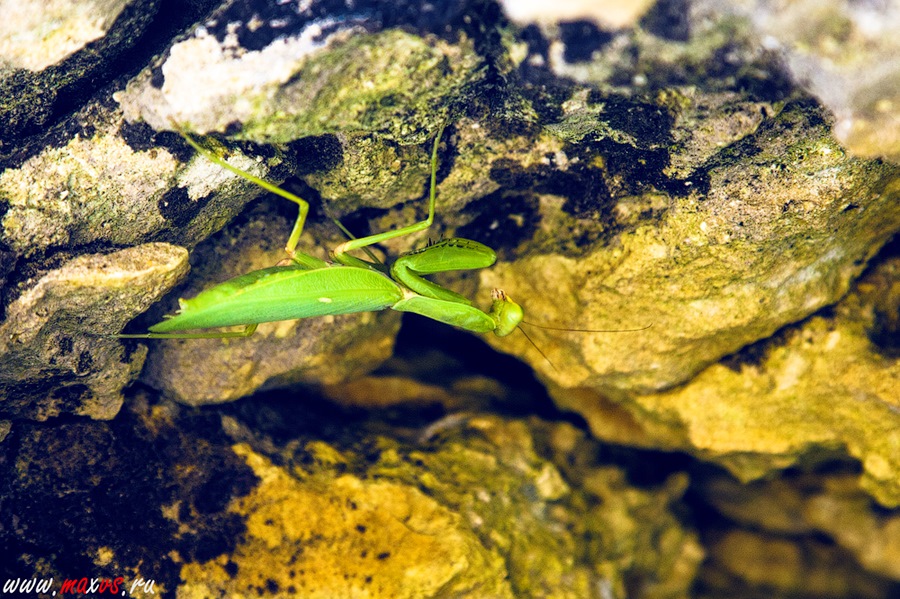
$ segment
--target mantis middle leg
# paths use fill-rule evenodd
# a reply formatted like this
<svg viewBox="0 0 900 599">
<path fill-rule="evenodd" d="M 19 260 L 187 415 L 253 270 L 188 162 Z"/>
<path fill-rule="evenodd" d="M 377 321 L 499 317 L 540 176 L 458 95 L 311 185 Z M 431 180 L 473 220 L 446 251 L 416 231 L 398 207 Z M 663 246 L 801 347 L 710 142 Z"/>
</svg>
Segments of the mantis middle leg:
<svg viewBox="0 0 900 599">
<path fill-rule="evenodd" d="M 438 148 L 444 128 L 442 125 L 434 141 L 431 159 L 431 169 L 428 216 L 422 221 L 395 230 L 351 240 L 345 242 L 336 247 L 333 252 L 333 256 L 336 262 L 350 266 L 361 266 L 360 262 L 366 263 L 346 253 L 357 249 L 363 249 L 371 245 L 427 229 L 433 224 L 435 209 L 437 161 Z"/>
</svg>

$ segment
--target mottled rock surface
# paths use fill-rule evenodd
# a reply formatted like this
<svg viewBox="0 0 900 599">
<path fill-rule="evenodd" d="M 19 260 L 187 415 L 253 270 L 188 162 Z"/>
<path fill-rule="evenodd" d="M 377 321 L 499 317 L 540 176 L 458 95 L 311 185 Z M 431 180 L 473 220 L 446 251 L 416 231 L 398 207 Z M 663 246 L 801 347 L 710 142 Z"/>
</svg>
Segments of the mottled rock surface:
<svg viewBox="0 0 900 599">
<path fill-rule="evenodd" d="M 4 413 L 12 416 L 42 420 L 67 412 L 105 420 L 114 417 L 122 405 L 122 390 L 140 371 L 147 353 L 144 347 L 128 349 L 105 332 L 121 328 L 134 312 L 145 309 L 171 287 L 187 271 L 187 252 L 182 248 L 168 244 L 152 243 L 103 255 L 83 255 L 67 261 L 57 268 L 36 277 L 31 287 L 7 307 L 6 319 L 0 326 L 0 396 Z"/>
</svg>

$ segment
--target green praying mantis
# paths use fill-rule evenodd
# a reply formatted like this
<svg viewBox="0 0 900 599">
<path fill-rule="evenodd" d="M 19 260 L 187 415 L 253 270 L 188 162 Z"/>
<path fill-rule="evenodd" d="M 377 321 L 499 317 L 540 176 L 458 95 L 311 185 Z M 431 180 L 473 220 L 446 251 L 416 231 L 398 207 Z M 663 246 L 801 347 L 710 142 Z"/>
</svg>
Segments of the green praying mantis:
<svg viewBox="0 0 900 599">
<path fill-rule="evenodd" d="M 260 323 L 388 309 L 419 314 L 465 330 L 482 333 L 493 332 L 499 336 L 509 335 L 523 320 L 523 310 L 501 290 L 494 288 L 490 312 L 479 310 L 466 298 L 423 277 L 434 273 L 490 267 L 497 259 L 492 249 L 476 241 L 459 238 L 445 239 L 402 255 L 389 267 L 377 261 L 368 261 L 349 254 L 352 250 L 364 250 L 375 244 L 428 229 L 434 222 L 438 149 L 442 131 L 435 139 L 432 152 L 428 215 L 426 219 L 395 230 L 346 241 L 332 251 L 333 262 L 328 262 L 297 250 L 309 209 L 308 203 L 296 195 L 229 164 L 199 144 L 179 127 L 179 132 L 194 149 L 211 161 L 279 196 L 298 204 L 299 212 L 285 248 L 290 259 L 290 265 L 271 267 L 241 275 L 201 292 L 193 299 L 179 299 L 181 310 L 149 328 L 150 333 L 118 336 L 126 338 L 169 339 L 248 337 Z M 244 325 L 241 331 L 184 332 L 198 329 L 216 329 Z"/>
<path fill-rule="evenodd" d="M 146 334 L 119 334 L 119 338 L 180 339 L 245 337 L 252 335 L 260 323 L 390 309 L 418 314 L 455 327 L 478 333 L 492 332 L 501 337 L 511 334 L 523 322 L 524 310 L 501 289 L 492 289 L 492 306 L 487 313 L 474 306 L 470 300 L 425 278 L 436 273 L 482 269 L 494 264 L 497 256 L 492 249 L 476 241 L 460 238 L 448 238 L 402 255 L 389 266 L 378 261 L 369 249 L 372 245 L 428 229 L 434 222 L 439 142 L 443 132 L 443 126 L 433 143 L 427 219 L 387 232 L 356 238 L 336 221 L 349 240 L 337 246 L 331 253 L 332 263 L 297 250 L 309 209 L 308 203 L 292 193 L 229 164 L 202 146 L 176 125 L 178 132 L 199 153 L 214 163 L 299 206 L 299 212 L 285 248 L 290 259 L 288 264 L 258 270 L 236 277 L 203 291 L 191 299 L 180 299 L 178 312 L 151 326 Z M 588 332 L 618 332 L 644 329 L 597 330 L 533 326 L 549 329 Z M 187 332 L 199 329 L 218 329 L 243 325 L 243 330 Z M 349 255 L 354 250 L 366 251 L 371 261 Z"/>
</svg>

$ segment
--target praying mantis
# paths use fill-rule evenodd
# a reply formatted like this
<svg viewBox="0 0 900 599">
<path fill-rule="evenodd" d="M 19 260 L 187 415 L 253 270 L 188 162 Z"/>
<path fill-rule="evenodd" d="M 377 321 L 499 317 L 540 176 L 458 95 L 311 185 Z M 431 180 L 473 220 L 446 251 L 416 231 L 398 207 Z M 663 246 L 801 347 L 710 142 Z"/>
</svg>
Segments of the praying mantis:
<svg viewBox="0 0 900 599">
<path fill-rule="evenodd" d="M 285 247 L 290 263 L 254 271 L 236 277 L 203 291 L 191 299 L 179 299 L 180 310 L 151 326 L 145 334 L 118 334 L 119 338 L 185 339 L 249 337 L 261 323 L 390 309 L 418 314 L 449 325 L 476 333 L 492 332 L 499 337 L 509 335 L 523 323 L 551 330 L 594 333 L 639 331 L 647 329 L 574 329 L 525 323 L 523 309 L 500 288 L 491 291 L 492 305 L 487 313 L 475 307 L 470 300 L 425 278 L 436 273 L 482 269 L 494 264 L 497 256 L 492 249 L 477 241 L 461 238 L 444 239 L 401 255 L 389 266 L 377 260 L 368 248 L 372 245 L 428 229 L 434 222 L 438 150 L 443 131 L 442 126 L 433 142 L 427 219 L 394 230 L 355 239 L 339 222 L 334 221 L 349 238 L 331 251 L 332 263 L 297 250 L 309 209 L 308 203 L 296 195 L 230 164 L 199 144 L 179 126 L 172 123 L 187 143 L 210 161 L 263 188 L 298 205 L 298 215 Z M 243 325 L 243 330 L 188 332 L 199 329 L 217 329 Z M 353 250 L 364 250 L 372 260 L 368 261 L 349 254 Z M 526 334 L 522 331 L 535 348 L 544 355 Z"/>
<path fill-rule="evenodd" d="M 499 289 L 493 289 L 491 309 L 485 313 L 466 298 L 423 277 L 435 273 L 486 268 L 494 264 L 497 256 L 492 249 L 476 241 L 460 238 L 445 239 L 402 255 L 389 267 L 375 260 L 367 248 L 375 244 L 428 229 L 434 222 L 438 150 L 443 128 L 438 133 L 432 148 L 428 212 L 426 219 L 392 231 L 356 238 L 340 227 L 351 238 L 331 251 L 332 263 L 296 250 L 309 209 L 308 203 L 296 195 L 229 164 L 199 144 L 180 127 L 175 126 L 184 139 L 199 153 L 220 166 L 299 206 L 299 212 L 285 248 L 290 259 L 290 264 L 262 269 L 236 277 L 203 291 L 191 299 L 180 299 L 178 312 L 151 326 L 146 334 L 119 334 L 121 338 L 172 339 L 247 337 L 254 333 L 260 323 L 390 309 L 418 314 L 452 326 L 479 333 L 491 332 L 502 337 L 514 331 L 523 320 L 523 309 Z M 215 329 L 243 325 L 241 331 L 214 331 L 186 332 L 198 329 Z M 358 258 L 347 253 L 354 250 L 365 250 L 374 261 Z"/>
</svg>

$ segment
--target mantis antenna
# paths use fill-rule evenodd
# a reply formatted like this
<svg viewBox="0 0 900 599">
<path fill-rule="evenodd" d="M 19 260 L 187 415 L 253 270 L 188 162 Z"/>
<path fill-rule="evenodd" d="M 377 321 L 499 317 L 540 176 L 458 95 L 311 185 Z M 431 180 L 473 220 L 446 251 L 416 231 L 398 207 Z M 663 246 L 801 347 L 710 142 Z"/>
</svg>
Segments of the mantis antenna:
<svg viewBox="0 0 900 599">
<path fill-rule="evenodd" d="M 558 370 L 552 362 L 540 348 L 531 338 L 524 329 L 518 326 L 518 329 L 525 337 L 529 342 L 548 363 L 554 370 L 554 371 L 558 372 Z"/>
<path fill-rule="evenodd" d="M 570 332 L 599 333 L 633 332 L 635 332 L 646 330 L 652 327 L 652 323 L 644 327 L 628 329 L 584 329 L 563 327 L 559 327 L 542 325 L 522 320 L 521 324 L 525 324 L 534 327 L 547 330 Z"/>
<path fill-rule="evenodd" d="M 583 329 L 549 326 L 541 325 L 522 320 L 519 324 L 524 324 L 538 328 L 548 330 L 571 332 L 598 333 L 631 332 L 636 332 L 648 329 L 652 326 L 652 323 L 644 327 L 629 329 Z M 552 362 L 521 326 L 517 327 L 529 342 L 548 363 L 554 370 L 558 372 L 558 370 Z"/>
</svg>

